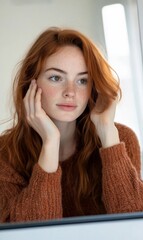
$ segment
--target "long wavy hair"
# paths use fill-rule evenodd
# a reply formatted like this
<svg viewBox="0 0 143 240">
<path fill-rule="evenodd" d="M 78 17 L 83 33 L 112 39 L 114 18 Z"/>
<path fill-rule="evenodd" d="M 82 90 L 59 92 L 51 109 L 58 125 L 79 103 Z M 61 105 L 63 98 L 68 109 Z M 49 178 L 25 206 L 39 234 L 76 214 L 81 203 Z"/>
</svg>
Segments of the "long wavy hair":
<svg viewBox="0 0 143 240">
<path fill-rule="evenodd" d="M 82 212 L 81 200 L 83 196 L 86 197 L 90 195 L 95 196 L 96 191 L 100 196 L 101 192 L 101 161 L 95 159 L 99 159 L 99 153 L 100 141 L 97 136 L 96 129 L 90 119 L 90 114 L 96 103 L 96 99 L 100 93 L 101 105 L 101 112 L 108 108 L 112 99 L 115 99 L 120 91 L 119 82 L 113 73 L 112 69 L 97 47 L 92 42 L 92 41 L 79 32 L 71 29 L 50 28 L 45 31 L 38 37 L 29 50 L 25 57 L 20 63 L 19 70 L 15 76 L 13 88 L 14 98 L 15 112 L 13 120 L 13 126 L 2 134 L 0 138 L 0 152 L 5 155 L 13 167 L 28 181 L 31 175 L 32 169 L 34 165 L 38 160 L 42 145 L 42 140 L 36 131 L 28 125 L 26 118 L 23 99 L 28 89 L 32 79 L 37 79 L 45 62 L 48 57 L 58 51 L 62 47 L 68 45 L 73 45 L 81 49 L 86 63 L 90 80 L 91 90 L 90 98 L 87 107 L 81 116 L 77 119 L 76 130 L 78 137 L 78 154 L 76 160 L 76 169 L 77 177 L 75 180 L 75 191 L 74 196 L 75 194 L 77 208 L 80 213 Z M 93 162 L 93 154 L 95 157 Z"/>
</svg>

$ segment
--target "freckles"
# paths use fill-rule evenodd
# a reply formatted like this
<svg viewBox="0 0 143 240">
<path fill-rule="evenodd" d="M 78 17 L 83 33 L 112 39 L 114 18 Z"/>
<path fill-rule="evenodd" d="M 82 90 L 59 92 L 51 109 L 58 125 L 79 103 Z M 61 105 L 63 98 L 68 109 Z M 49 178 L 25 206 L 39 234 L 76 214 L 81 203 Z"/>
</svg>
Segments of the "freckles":
<svg viewBox="0 0 143 240">
<path fill-rule="evenodd" d="M 85 99 L 89 99 L 89 92 L 86 90 L 82 90 L 84 91 L 80 92 L 81 98 L 87 100 Z"/>
<path fill-rule="evenodd" d="M 57 93 L 58 91 L 59 90 L 54 87 L 56 86 L 52 86 L 47 82 L 43 79 L 41 78 L 40 77 L 37 81 L 37 86 L 42 89 L 42 95 L 44 98 L 50 96 L 55 96 Z"/>
<path fill-rule="evenodd" d="M 52 97 L 56 96 L 58 91 L 57 91 L 53 88 L 44 88 L 42 89 L 43 95 L 47 96 L 51 96 Z"/>
</svg>

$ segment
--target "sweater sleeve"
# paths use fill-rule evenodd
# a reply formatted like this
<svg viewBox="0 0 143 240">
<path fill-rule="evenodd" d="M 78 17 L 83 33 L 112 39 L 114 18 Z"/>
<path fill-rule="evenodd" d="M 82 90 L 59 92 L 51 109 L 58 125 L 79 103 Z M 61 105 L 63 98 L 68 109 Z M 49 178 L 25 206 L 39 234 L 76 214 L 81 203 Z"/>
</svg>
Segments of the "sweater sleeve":
<svg viewBox="0 0 143 240">
<path fill-rule="evenodd" d="M 117 213 L 128 212 L 143 211 L 143 183 L 140 176 L 140 149 L 139 145 L 138 140 L 135 134 L 131 129 L 124 126 L 119 125 L 118 127 L 121 143 L 105 149 L 101 148 L 100 150 L 100 154 L 102 161 L 102 197 L 107 213 Z"/>
<path fill-rule="evenodd" d="M 31 177 L 28 183 L 9 165 L 4 162 L 2 163 L 0 162 L 0 206 L 0 222 L 18 222 L 29 221 L 44 220 L 60 218 L 62 217 L 62 211 L 61 188 L 61 167 L 58 168 L 57 172 L 53 173 L 47 173 L 37 164 L 35 164 Z"/>
</svg>

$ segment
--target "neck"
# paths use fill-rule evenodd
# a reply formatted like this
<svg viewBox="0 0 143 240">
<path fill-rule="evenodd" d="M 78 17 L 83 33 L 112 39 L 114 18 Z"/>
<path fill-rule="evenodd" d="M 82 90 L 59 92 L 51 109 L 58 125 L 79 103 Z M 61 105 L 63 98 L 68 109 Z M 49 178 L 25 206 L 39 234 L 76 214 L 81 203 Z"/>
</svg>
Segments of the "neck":
<svg viewBox="0 0 143 240">
<path fill-rule="evenodd" d="M 76 125 L 76 121 L 70 122 L 62 122 L 56 121 L 54 120 L 55 125 L 57 126 L 60 132 L 60 146 L 59 155 L 60 161 L 64 161 L 65 160 L 69 157 L 75 152 L 76 144 L 75 133 Z"/>
</svg>

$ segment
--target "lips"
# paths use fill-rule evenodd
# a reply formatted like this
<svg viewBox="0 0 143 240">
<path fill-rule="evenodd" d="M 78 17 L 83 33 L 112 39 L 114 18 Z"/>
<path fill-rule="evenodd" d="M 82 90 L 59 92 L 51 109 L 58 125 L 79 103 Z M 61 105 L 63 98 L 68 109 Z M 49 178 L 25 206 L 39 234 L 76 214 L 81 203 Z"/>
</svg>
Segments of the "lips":
<svg viewBox="0 0 143 240">
<path fill-rule="evenodd" d="M 62 104 L 57 104 L 58 108 L 60 108 L 62 110 L 67 111 L 71 111 L 75 110 L 77 106 L 75 104 L 67 103 L 60 103 Z"/>
<path fill-rule="evenodd" d="M 62 104 L 57 104 L 57 106 L 61 106 L 70 107 L 78 107 L 74 104 L 66 103 L 60 103 Z"/>
</svg>

